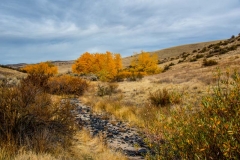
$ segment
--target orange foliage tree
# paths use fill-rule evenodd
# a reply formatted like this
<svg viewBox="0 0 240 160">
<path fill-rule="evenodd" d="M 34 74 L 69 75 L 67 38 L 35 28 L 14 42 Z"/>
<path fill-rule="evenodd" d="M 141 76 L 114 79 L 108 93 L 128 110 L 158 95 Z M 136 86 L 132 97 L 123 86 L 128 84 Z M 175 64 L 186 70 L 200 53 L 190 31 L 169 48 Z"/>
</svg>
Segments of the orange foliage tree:
<svg viewBox="0 0 240 160">
<path fill-rule="evenodd" d="M 38 64 L 28 65 L 22 68 L 21 70 L 25 71 L 30 74 L 42 75 L 46 75 L 50 76 L 54 75 L 58 73 L 58 68 L 51 63 L 49 62 L 42 62 Z"/>
<path fill-rule="evenodd" d="M 86 52 L 79 57 L 72 66 L 72 71 L 75 73 L 83 74 L 87 74 L 91 73 L 95 74 L 102 80 L 112 80 L 122 68 L 122 62 L 121 55 L 119 54 L 114 54 L 108 51 L 105 53 L 99 53 L 91 54 L 87 52 Z"/>
<path fill-rule="evenodd" d="M 27 79 L 35 85 L 39 86 L 45 89 L 47 88 L 47 82 L 50 77 L 58 73 L 58 68 L 51 63 L 49 62 L 40 62 L 42 63 L 32 65 L 28 65 L 20 69 L 28 73 L 28 75 Z"/>
<path fill-rule="evenodd" d="M 151 54 L 147 52 L 141 51 L 142 52 L 131 61 L 130 71 L 135 72 L 142 72 L 149 75 L 152 74 L 156 74 L 161 72 L 161 70 L 158 66 L 158 55 L 156 54 Z"/>
</svg>

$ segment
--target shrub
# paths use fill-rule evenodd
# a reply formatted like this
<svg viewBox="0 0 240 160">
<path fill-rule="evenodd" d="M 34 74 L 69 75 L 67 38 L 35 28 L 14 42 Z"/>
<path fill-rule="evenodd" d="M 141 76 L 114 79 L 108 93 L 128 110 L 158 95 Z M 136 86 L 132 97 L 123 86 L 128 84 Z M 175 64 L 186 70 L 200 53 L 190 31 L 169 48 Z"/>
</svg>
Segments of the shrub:
<svg viewBox="0 0 240 160">
<path fill-rule="evenodd" d="M 148 140 L 156 153 L 152 159 L 240 159 L 240 131 L 239 133 L 240 119 L 239 115 L 240 109 L 240 77 L 239 73 L 235 71 L 232 75 L 228 70 L 223 76 L 219 71 L 216 75 L 217 78 L 216 85 L 212 87 L 212 92 L 211 92 L 202 98 L 202 103 L 199 107 L 193 106 L 172 110 L 167 112 L 162 109 L 158 110 L 159 119 L 157 124 L 160 126 L 155 126 L 149 129 L 155 136 L 147 135 L 152 140 Z"/>
<path fill-rule="evenodd" d="M 210 60 L 204 59 L 203 62 L 203 66 L 212 66 L 218 64 L 218 62 L 214 60 Z"/>
<path fill-rule="evenodd" d="M 170 63 L 169 65 L 165 65 L 163 71 L 164 72 L 165 72 L 170 69 Z"/>
<path fill-rule="evenodd" d="M 205 56 L 202 54 L 197 54 L 196 57 L 198 59 L 203 58 Z"/>
<path fill-rule="evenodd" d="M 130 81 L 134 81 L 141 80 L 144 76 L 146 73 L 144 72 L 130 72 L 132 73 L 128 76 L 130 77 L 127 77 L 127 80 Z"/>
<path fill-rule="evenodd" d="M 198 50 L 193 50 L 192 53 L 196 53 L 197 51 Z"/>
<path fill-rule="evenodd" d="M 198 53 L 203 53 L 207 51 L 207 48 L 205 47 Z"/>
<path fill-rule="evenodd" d="M 237 45 L 233 45 L 227 48 L 229 50 L 227 51 L 232 51 L 237 49 L 238 46 Z"/>
<path fill-rule="evenodd" d="M 184 62 L 184 60 L 179 60 L 178 63 L 180 63 Z"/>
<path fill-rule="evenodd" d="M 150 93 L 149 95 L 149 99 L 152 105 L 156 106 L 159 107 L 157 106 L 163 107 L 170 104 L 177 104 L 181 102 L 181 95 L 177 92 L 169 92 L 165 87 L 164 89 L 155 91 L 154 93 Z"/>
<path fill-rule="evenodd" d="M 105 84 L 98 84 L 98 86 L 97 95 L 102 97 L 103 96 L 107 95 L 111 96 L 112 94 L 117 92 L 118 84 L 116 83 L 109 83 Z"/>
<path fill-rule="evenodd" d="M 63 76 L 56 77 L 52 77 L 49 79 L 47 84 L 49 92 L 53 94 L 71 94 L 81 96 L 87 89 L 89 85 L 87 81 L 78 77 L 74 77 L 69 75 L 61 75 Z"/>
<path fill-rule="evenodd" d="M 18 149 L 22 148 L 33 151 L 37 153 L 44 152 L 48 152 L 53 153 L 60 147 L 64 148 L 71 146 L 71 141 L 75 132 L 75 120 L 74 115 L 71 111 L 75 108 L 69 103 L 62 104 L 58 103 L 53 103 L 50 96 L 40 87 L 34 84 L 28 79 L 23 79 L 19 85 L 13 87 L 9 87 L 3 82 L 0 87 L 0 148 L 8 148 L 7 150 L 14 154 Z"/>
<path fill-rule="evenodd" d="M 149 98 L 150 101 L 152 105 L 157 106 L 165 106 L 170 104 L 170 95 L 167 89 L 161 89 L 163 90 L 158 90 L 155 92 L 154 93 L 150 93 Z"/>
<path fill-rule="evenodd" d="M 196 59 L 198 58 L 194 57 L 190 59 L 190 62 L 194 62 L 198 60 Z"/>
<path fill-rule="evenodd" d="M 174 66 L 175 65 L 172 61 L 169 65 L 170 66 Z"/>
</svg>

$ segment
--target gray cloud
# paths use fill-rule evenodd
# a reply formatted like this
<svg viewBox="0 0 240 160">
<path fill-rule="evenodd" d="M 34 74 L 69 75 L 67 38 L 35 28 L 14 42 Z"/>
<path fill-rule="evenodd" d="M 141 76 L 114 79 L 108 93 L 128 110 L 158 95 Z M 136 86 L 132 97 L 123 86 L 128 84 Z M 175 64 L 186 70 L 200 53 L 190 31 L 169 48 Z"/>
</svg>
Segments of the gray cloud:
<svg viewBox="0 0 240 160">
<path fill-rule="evenodd" d="M 135 52 L 142 50 L 151 51 L 182 44 L 221 39 L 227 38 L 234 34 L 238 34 L 240 30 L 240 0 L 224 0 L 220 1 L 216 0 L 210 0 L 206 2 L 198 0 L 190 1 L 192 0 L 131 0 L 133 1 L 125 0 L 120 1 L 106 0 L 99 1 L 87 0 L 74 0 L 70 1 L 58 0 L 54 1 L 46 0 L 27 0 L 23 1 L 13 0 L 3 0 L 0 4 L 0 63 L 4 64 L 25 62 L 30 63 L 49 60 L 69 60 L 78 58 L 84 51 L 95 52 L 104 52 L 107 50 L 116 53 L 120 53 L 124 56 L 128 56 Z"/>
</svg>

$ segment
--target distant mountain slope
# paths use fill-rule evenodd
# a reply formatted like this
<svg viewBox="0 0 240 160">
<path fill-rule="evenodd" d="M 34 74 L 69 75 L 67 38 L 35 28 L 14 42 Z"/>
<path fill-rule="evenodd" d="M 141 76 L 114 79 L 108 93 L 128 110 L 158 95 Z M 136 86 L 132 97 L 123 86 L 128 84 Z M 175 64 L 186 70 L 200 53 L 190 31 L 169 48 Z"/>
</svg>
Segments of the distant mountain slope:
<svg viewBox="0 0 240 160">
<path fill-rule="evenodd" d="M 167 58 L 175 57 L 178 56 L 184 52 L 191 53 L 194 51 L 192 50 L 200 50 L 205 47 L 209 46 L 211 44 L 215 44 L 221 41 L 225 41 L 223 40 L 218 40 L 214 41 L 204 42 L 199 43 L 189 44 L 178 46 L 176 46 L 168 48 L 155 51 L 149 52 L 152 53 L 156 53 L 158 54 L 159 60 Z M 123 58 L 123 66 L 127 66 L 130 65 L 131 60 L 133 56 L 129 56 L 131 57 L 127 57 Z"/>
<path fill-rule="evenodd" d="M 215 44 L 221 41 L 222 40 L 219 40 L 215 41 L 203 42 L 199 43 L 189 44 L 178 46 L 173 47 L 164 49 L 151 52 L 152 53 L 157 53 L 159 56 L 159 58 L 163 59 L 165 58 L 178 56 L 182 53 L 184 52 L 191 53 L 195 50 L 200 50 L 205 47 L 209 46 L 211 44 Z"/>
<path fill-rule="evenodd" d="M 4 78 L 5 76 L 5 78 L 14 77 L 22 77 L 26 75 L 26 74 L 13 69 L 1 67 L 0 65 L 0 78 Z"/>
</svg>

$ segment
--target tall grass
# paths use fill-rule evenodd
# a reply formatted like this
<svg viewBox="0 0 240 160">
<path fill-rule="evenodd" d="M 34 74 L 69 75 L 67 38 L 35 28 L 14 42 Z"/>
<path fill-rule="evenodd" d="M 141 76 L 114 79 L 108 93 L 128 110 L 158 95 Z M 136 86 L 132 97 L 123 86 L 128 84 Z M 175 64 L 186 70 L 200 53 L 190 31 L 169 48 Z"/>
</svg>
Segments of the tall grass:
<svg viewBox="0 0 240 160">
<path fill-rule="evenodd" d="M 46 93 L 44 89 L 34 82 L 33 79 L 41 79 L 38 77 L 29 77 L 22 80 L 18 86 L 8 86 L 6 81 L 1 82 L 0 89 L 0 148 L 3 149 L 3 148 L 7 151 L 6 155 L 15 155 L 17 151 L 21 148 L 32 151 L 36 153 L 55 153 L 61 150 L 61 149 L 68 148 L 70 145 L 76 130 L 75 123 L 75 119 L 73 114 L 71 111 L 75 108 L 69 102 L 64 104 L 57 103 L 53 103 L 49 94 Z"/>
</svg>

